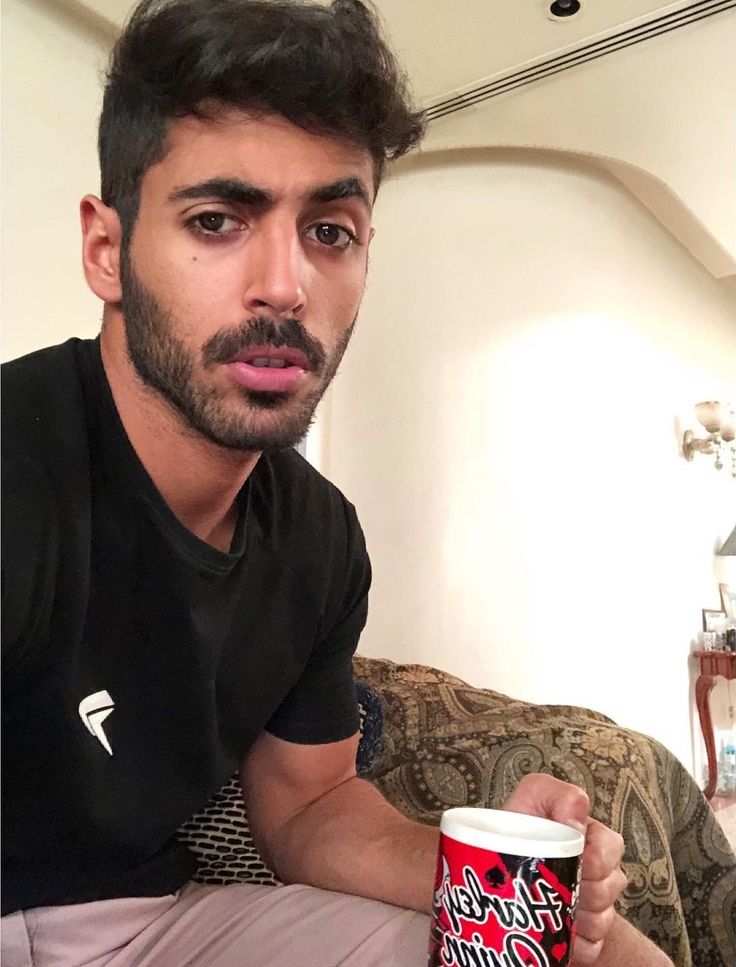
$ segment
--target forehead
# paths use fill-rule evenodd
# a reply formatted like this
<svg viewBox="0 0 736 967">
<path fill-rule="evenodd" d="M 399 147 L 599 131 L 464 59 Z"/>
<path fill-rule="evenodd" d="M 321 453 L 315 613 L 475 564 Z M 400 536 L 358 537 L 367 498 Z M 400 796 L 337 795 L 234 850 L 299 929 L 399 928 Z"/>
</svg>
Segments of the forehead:
<svg viewBox="0 0 736 967">
<path fill-rule="evenodd" d="M 289 195 L 307 195 L 317 187 L 349 177 L 359 178 L 372 198 L 375 193 L 373 158 L 367 149 L 332 137 L 306 131 L 277 115 L 254 116 L 228 109 L 211 118 L 188 117 L 176 120 L 168 130 L 165 155 L 145 173 L 142 187 L 167 192 L 174 188 L 219 177 L 238 177 L 279 197 Z"/>
</svg>

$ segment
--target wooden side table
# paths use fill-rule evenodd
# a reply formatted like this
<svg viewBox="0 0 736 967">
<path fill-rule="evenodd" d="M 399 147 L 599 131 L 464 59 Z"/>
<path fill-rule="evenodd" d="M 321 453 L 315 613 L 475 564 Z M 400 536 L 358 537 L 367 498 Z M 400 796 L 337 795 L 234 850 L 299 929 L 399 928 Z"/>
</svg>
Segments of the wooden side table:
<svg viewBox="0 0 736 967">
<path fill-rule="evenodd" d="M 713 796 L 717 785 L 717 760 L 713 728 L 709 700 L 717 675 L 732 680 L 736 679 L 736 653 L 728 651 L 694 652 L 700 664 L 700 671 L 695 688 L 696 702 L 701 728 L 705 742 L 708 762 L 708 782 L 704 792 L 705 797 L 710 800 Z"/>
</svg>

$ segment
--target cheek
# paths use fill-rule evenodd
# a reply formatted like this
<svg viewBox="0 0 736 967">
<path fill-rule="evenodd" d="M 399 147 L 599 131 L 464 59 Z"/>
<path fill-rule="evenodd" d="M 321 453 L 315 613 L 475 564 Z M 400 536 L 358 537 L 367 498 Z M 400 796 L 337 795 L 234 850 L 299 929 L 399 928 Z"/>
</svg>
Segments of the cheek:
<svg viewBox="0 0 736 967">
<path fill-rule="evenodd" d="M 313 314 L 326 321 L 333 328 L 343 330 L 352 324 L 361 302 L 365 284 L 365 268 L 361 264 L 338 279 L 332 278 L 322 279 L 318 290 L 310 301 Z"/>
<path fill-rule="evenodd" d="M 237 287 L 221 268 L 214 269 L 196 255 L 181 261 L 159 258 L 144 268 L 139 277 L 154 294 L 159 302 L 173 318 L 182 336 L 186 335 L 206 338 L 215 330 L 242 321 L 243 309 L 239 299 Z"/>
<path fill-rule="evenodd" d="M 170 231 L 166 226 L 158 232 L 153 232 L 144 223 L 134 235 L 131 251 L 137 275 L 147 287 L 159 293 L 171 305 L 203 301 L 207 298 L 212 299 L 225 292 L 232 283 L 233 271 L 229 265 L 207 257 L 207 253 L 196 251 L 187 237 Z"/>
</svg>

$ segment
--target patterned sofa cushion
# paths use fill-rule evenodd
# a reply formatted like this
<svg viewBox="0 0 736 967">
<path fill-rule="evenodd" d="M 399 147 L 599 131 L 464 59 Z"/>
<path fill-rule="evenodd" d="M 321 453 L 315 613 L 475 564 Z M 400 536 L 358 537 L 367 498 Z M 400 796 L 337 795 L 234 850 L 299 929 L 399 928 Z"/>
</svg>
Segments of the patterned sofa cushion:
<svg viewBox="0 0 736 967">
<path fill-rule="evenodd" d="M 385 720 L 380 746 L 372 746 L 368 775 L 387 800 L 411 819 L 437 825 L 444 809 L 457 805 L 500 806 L 524 774 L 541 770 L 585 788 L 590 796 L 593 816 L 623 834 L 626 844 L 623 866 L 630 880 L 618 904 L 623 915 L 670 956 L 676 967 L 732 967 L 736 962 L 736 859 L 707 801 L 681 764 L 663 746 L 648 737 L 621 728 L 601 714 L 586 709 L 557 705 L 532 705 L 489 690 L 475 688 L 438 669 L 355 656 L 354 673 L 379 695 Z M 276 883 L 251 844 L 238 789 L 233 787 L 233 817 L 225 790 L 219 794 L 219 809 L 207 807 L 183 828 L 182 838 L 200 855 L 200 879 L 210 883 L 251 882 Z"/>
</svg>

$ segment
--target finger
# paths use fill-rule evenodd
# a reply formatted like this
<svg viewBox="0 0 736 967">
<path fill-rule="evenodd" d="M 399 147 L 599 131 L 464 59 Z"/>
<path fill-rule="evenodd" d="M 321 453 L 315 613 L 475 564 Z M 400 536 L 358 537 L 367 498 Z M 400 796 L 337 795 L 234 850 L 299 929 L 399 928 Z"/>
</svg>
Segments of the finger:
<svg viewBox="0 0 736 967">
<path fill-rule="evenodd" d="M 590 802 L 585 790 L 545 774 L 531 774 L 523 778 L 503 808 L 509 810 L 539 816 L 572 826 L 583 833 L 588 817 Z"/>
<path fill-rule="evenodd" d="M 623 838 L 617 833 L 595 820 L 590 819 L 586 833 L 586 842 L 582 862 L 583 878 L 591 880 L 604 879 L 615 869 L 619 867 L 625 848 Z"/>
<path fill-rule="evenodd" d="M 581 882 L 578 909 L 594 913 L 601 912 L 612 906 L 627 884 L 628 878 L 622 869 L 618 868 L 603 879 L 595 880 L 583 879 Z"/>
<path fill-rule="evenodd" d="M 575 918 L 577 938 L 584 939 L 590 944 L 603 943 L 611 928 L 616 918 L 616 912 L 612 906 L 601 912 L 578 911 Z"/>
<path fill-rule="evenodd" d="M 573 945 L 571 967 L 586 967 L 597 962 L 600 956 L 603 946 L 603 941 L 592 943 L 585 938 L 577 936 Z"/>
</svg>

